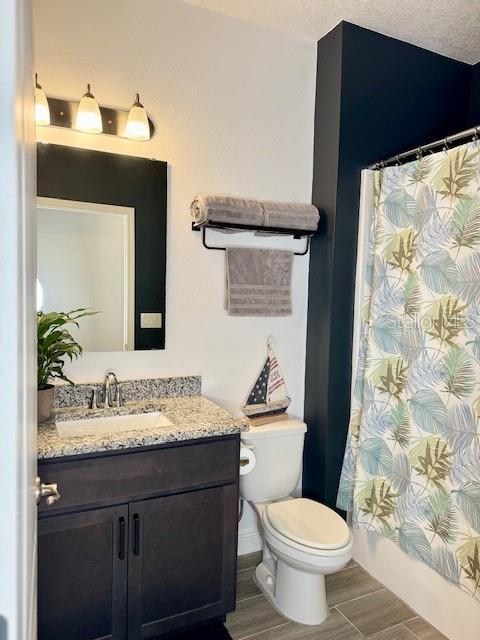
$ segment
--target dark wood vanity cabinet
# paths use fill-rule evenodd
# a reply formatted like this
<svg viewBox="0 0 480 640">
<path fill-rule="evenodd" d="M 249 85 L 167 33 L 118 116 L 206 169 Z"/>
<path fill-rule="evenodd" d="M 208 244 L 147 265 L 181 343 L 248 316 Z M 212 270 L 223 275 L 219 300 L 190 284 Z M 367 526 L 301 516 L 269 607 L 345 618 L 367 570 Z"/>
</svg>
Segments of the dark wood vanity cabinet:
<svg viewBox="0 0 480 640">
<path fill-rule="evenodd" d="M 44 482 L 58 482 L 62 500 L 51 507 L 43 506 L 39 509 L 38 576 L 38 640 L 136 640 L 159 637 L 205 621 L 222 618 L 235 607 L 239 437 L 234 435 L 142 450 L 40 462 L 39 473 Z M 164 491 L 159 485 L 159 476 L 173 467 L 177 470 L 164 481 Z M 205 463 L 203 477 L 191 471 L 202 468 Z M 184 465 L 183 469 L 175 466 L 175 459 Z"/>
<path fill-rule="evenodd" d="M 236 539 L 235 527 L 230 506 L 236 502 L 236 488 L 231 485 L 144 501 L 130 505 L 133 541 L 130 547 L 128 592 L 129 610 L 129 638 L 149 638 L 202 620 L 220 617 L 234 608 L 234 586 L 232 582 L 235 570 L 232 564 L 232 541 Z"/>
<path fill-rule="evenodd" d="M 87 639 L 118 640 L 125 638 L 127 583 L 127 562 L 121 556 L 119 546 L 121 522 L 126 523 L 128 518 L 128 506 L 120 506 L 40 519 L 38 529 L 38 640 L 57 639 L 74 640 Z"/>
</svg>

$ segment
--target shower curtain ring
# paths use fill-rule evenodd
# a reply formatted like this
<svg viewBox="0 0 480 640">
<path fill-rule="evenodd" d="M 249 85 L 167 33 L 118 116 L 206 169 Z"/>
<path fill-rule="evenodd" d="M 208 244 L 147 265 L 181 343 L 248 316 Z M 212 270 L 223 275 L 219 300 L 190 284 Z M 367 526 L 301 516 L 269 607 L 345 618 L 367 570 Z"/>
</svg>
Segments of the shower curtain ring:
<svg viewBox="0 0 480 640">
<path fill-rule="evenodd" d="M 445 137 L 444 141 L 444 145 L 443 149 L 446 153 L 450 148 L 448 142 L 448 137 Z"/>
<path fill-rule="evenodd" d="M 416 156 L 418 160 L 421 160 L 423 157 L 423 150 L 422 146 L 419 146 L 417 150 Z"/>
<path fill-rule="evenodd" d="M 397 154 L 395 158 L 396 161 L 396 165 L 399 166 L 401 165 L 399 154 Z"/>
</svg>

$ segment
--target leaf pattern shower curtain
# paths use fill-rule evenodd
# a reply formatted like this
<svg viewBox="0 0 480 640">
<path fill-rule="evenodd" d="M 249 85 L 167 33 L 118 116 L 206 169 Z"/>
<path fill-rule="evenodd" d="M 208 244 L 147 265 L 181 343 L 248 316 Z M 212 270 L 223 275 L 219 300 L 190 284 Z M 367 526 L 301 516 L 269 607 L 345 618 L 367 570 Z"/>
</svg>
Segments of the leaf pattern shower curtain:
<svg viewBox="0 0 480 640">
<path fill-rule="evenodd" d="M 395 541 L 406 553 L 426 563 L 450 581 L 480 599 L 480 157 L 476 142 L 406 164 L 377 171 L 363 172 L 355 310 L 354 363 L 357 376 L 352 384 L 351 418 L 337 504 L 348 513 L 354 527 L 375 531 Z"/>
</svg>

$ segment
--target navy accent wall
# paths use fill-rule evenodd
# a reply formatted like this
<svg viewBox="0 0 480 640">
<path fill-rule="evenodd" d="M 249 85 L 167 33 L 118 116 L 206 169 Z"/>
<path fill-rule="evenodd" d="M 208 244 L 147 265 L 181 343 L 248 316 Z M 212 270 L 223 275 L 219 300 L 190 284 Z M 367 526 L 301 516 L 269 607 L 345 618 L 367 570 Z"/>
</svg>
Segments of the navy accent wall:
<svg viewBox="0 0 480 640">
<path fill-rule="evenodd" d="M 313 185 L 312 191 L 313 203 L 325 212 L 325 230 L 311 242 L 305 397 L 305 420 L 308 426 L 304 456 L 303 487 L 305 495 L 320 500 L 331 507 L 335 504 L 349 418 L 355 260 L 361 169 L 379 159 L 456 132 L 468 126 L 470 100 L 471 66 L 344 22 L 318 42 Z"/>
<path fill-rule="evenodd" d="M 472 67 L 471 97 L 470 106 L 470 126 L 476 126 L 480 125 L 480 62 Z"/>
<path fill-rule="evenodd" d="M 326 453 L 329 448 L 329 431 L 326 427 L 329 422 L 329 366 L 330 344 L 331 305 L 331 291 L 335 229 L 335 215 L 338 173 L 341 99 L 342 29 L 336 28 L 318 42 L 317 59 L 317 92 L 314 131 L 314 178 L 312 188 L 312 201 L 324 214 L 321 219 L 325 227 L 311 240 L 308 310 L 306 372 L 305 391 L 305 419 L 308 426 L 304 450 L 303 493 L 321 500 L 325 497 Z"/>
</svg>

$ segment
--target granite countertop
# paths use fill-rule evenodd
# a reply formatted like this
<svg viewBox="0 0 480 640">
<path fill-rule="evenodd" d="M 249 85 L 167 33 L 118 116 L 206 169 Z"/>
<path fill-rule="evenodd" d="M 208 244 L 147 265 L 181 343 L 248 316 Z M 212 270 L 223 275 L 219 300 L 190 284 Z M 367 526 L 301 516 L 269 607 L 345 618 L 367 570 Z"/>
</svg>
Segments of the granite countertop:
<svg viewBox="0 0 480 640">
<path fill-rule="evenodd" d="M 169 426 L 160 426 L 129 431 L 121 431 L 73 437 L 60 436 L 54 422 L 39 426 L 38 431 L 38 459 L 48 459 L 76 455 L 157 445 L 173 442 L 233 434 L 248 430 L 248 426 L 240 418 L 236 418 L 210 400 L 200 395 L 184 395 L 186 396 L 157 398 L 153 400 L 146 399 L 128 403 L 118 408 L 91 410 L 81 407 L 57 408 L 55 417 L 57 422 L 73 419 L 85 419 L 106 416 L 123 415 L 156 411 L 161 411 L 173 424 Z"/>
</svg>

